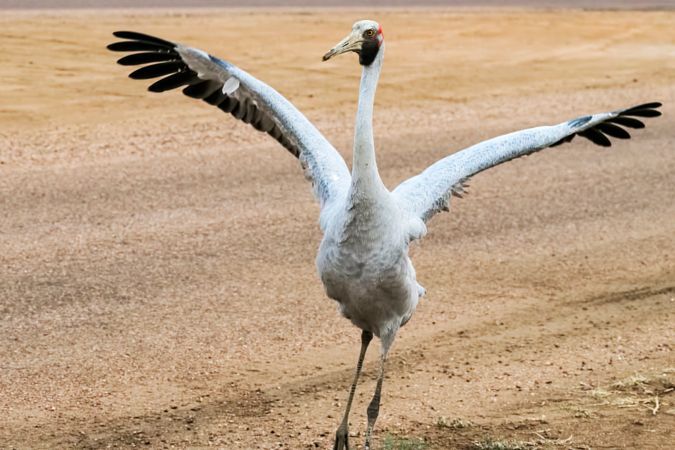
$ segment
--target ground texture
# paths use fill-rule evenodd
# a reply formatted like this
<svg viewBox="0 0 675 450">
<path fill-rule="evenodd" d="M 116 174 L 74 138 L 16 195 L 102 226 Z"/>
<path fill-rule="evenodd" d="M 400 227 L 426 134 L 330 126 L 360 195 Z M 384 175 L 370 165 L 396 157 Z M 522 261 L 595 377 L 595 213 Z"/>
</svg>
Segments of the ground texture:
<svg viewBox="0 0 675 450">
<path fill-rule="evenodd" d="M 672 448 L 675 419 L 675 332 L 675 28 L 674 12 L 420 10 L 356 11 L 4 12 L 0 19 L 3 54 L 0 99 L 0 448 L 217 447 L 234 448 L 329 448 L 343 408 L 358 350 L 359 332 L 338 315 L 315 274 L 314 257 L 320 238 L 316 207 L 296 161 L 272 141 L 214 109 L 176 94 L 149 95 L 104 48 L 115 29 L 139 30 L 199 46 L 236 63 L 277 88 L 305 112 L 350 161 L 359 69 L 353 56 L 322 63 L 319 57 L 345 34 L 355 19 L 372 16 L 383 24 L 388 51 L 376 105 L 375 130 L 381 174 L 391 187 L 447 154 L 496 134 L 649 101 L 662 101 L 664 116 L 607 150 L 580 141 L 506 164 L 472 179 L 469 195 L 430 223 L 430 235 L 412 250 L 419 277 L 428 294 L 410 323 L 401 331 L 392 351 L 376 435 L 377 446 L 420 448 L 484 448 L 501 443 L 516 448 Z M 371 349 L 351 417 L 353 441 L 362 442 L 366 405 L 373 391 L 378 349 Z"/>
</svg>

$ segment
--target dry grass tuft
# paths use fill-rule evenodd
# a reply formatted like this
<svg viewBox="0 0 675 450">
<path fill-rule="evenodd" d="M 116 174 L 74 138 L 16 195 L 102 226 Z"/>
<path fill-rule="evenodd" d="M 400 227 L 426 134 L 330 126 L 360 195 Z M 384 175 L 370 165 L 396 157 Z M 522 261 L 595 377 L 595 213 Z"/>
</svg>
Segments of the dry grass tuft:
<svg viewBox="0 0 675 450">
<path fill-rule="evenodd" d="M 421 439 L 401 437 L 394 436 L 389 433 L 385 438 L 382 448 L 382 450 L 426 450 L 428 447 L 425 441 Z"/>
<path fill-rule="evenodd" d="M 486 438 L 481 441 L 474 442 L 474 450 L 526 450 L 535 448 L 535 444 L 528 442 L 519 442 L 507 440 L 496 440 L 492 438 Z"/>
<path fill-rule="evenodd" d="M 613 383 L 609 387 L 589 389 L 589 395 L 600 402 L 590 406 L 611 406 L 619 408 L 635 408 L 649 411 L 652 415 L 656 415 L 661 411 L 663 406 L 669 406 L 669 402 L 663 403 L 663 397 L 675 391 L 675 381 L 670 374 L 675 373 L 675 369 L 667 368 L 657 375 L 652 376 L 636 373 L 624 379 Z M 591 415 L 588 410 L 576 408 L 574 417 L 590 417 Z M 671 409 L 666 409 L 667 414 Z"/>
<path fill-rule="evenodd" d="M 474 426 L 473 422 L 459 418 L 455 418 L 449 421 L 446 417 L 442 416 L 437 419 L 436 425 L 438 428 L 459 429 L 464 429 L 469 428 Z"/>
</svg>

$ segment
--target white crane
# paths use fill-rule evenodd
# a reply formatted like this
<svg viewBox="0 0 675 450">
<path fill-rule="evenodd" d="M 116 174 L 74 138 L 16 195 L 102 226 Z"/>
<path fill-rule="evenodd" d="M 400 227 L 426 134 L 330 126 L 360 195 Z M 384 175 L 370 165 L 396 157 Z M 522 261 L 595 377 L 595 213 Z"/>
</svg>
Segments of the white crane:
<svg viewBox="0 0 675 450">
<path fill-rule="evenodd" d="M 160 92 L 184 86 L 183 94 L 204 101 L 269 134 L 299 159 L 321 205 L 320 226 L 324 234 L 316 261 L 319 274 L 329 297 L 337 301 L 341 314 L 362 330 L 360 354 L 342 422 L 337 429 L 334 450 L 349 449 L 348 417 L 365 354 L 373 335 L 381 339 L 380 368 L 374 395 L 367 409 L 367 428 L 364 448 L 370 448 L 371 433 L 378 414 L 386 358 L 398 330 L 409 320 L 425 290 L 417 283 L 415 271 L 408 255 L 409 244 L 427 234 L 426 222 L 439 211 L 448 210 L 451 195 L 461 196 L 466 180 L 484 170 L 515 158 L 570 141 L 578 134 L 601 146 L 611 146 L 608 136 L 626 140 L 631 135 L 622 127 L 643 128 L 644 124 L 635 117 L 659 117 L 660 102 L 649 103 L 622 110 L 585 116 L 556 125 L 526 129 L 492 139 L 445 157 L 391 191 L 383 184 L 377 169 L 372 128 L 373 104 L 385 48 L 382 29 L 376 21 L 364 20 L 355 23 L 350 34 L 322 57 L 324 61 L 342 53 L 353 52 L 358 54 L 362 72 L 355 130 L 353 161 L 351 173 L 342 157 L 315 127 L 288 101 L 273 89 L 236 66 L 199 50 L 136 32 L 120 31 L 113 34 L 125 40 L 108 45 L 109 50 L 133 53 L 118 60 L 121 65 L 151 64 L 132 72 L 129 76 L 135 79 L 163 78 L 149 86 L 149 91 Z"/>
</svg>

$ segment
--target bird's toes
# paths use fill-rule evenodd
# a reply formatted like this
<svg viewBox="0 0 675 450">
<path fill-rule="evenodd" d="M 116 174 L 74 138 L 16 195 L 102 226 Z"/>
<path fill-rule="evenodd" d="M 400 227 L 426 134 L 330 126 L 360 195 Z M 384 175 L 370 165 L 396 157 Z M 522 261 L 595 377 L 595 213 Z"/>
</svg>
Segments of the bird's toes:
<svg viewBox="0 0 675 450">
<path fill-rule="evenodd" d="M 336 433 L 335 443 L 333 449 L 336 450 L 349 450 L 349 436 L 347 430 L 342 430 L 338 429 Z"/>
</svg>

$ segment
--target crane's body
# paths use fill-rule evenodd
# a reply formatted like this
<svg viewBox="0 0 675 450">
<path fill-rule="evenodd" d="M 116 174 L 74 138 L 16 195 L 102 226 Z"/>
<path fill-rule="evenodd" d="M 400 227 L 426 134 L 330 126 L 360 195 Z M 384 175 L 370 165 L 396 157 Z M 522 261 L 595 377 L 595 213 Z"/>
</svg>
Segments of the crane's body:
<svg viewBox="0 0 675 450">
<path fill-rule="evenodd" d="M 326 231 L 317 255 L 317 268 L 328 296 L 339 303 L 342 315 L 363 330 L 368 331 L 381 338 L 385 346 L 389 346 L 400 326 L 409 320 L 416 306 L 421 293 L 416 280 L 415 271 L 408 256 L 409 234 L 405 222 L 400 220 L 401 212 L 389 192 L 384 190 L 375 196 L 350 196 L 343 206 L 340 216 Z"/>
<path fill-rule="evenodd" d="M 140 33 L 124 31 L 113 34 L 126 40 L 107 46 L 112 51 L 137 52 L 117 60 L 122 65 L 149 64 L 131 73 L 130 78 L 141 79 L 164 77 L 150 86 L 149 91 L 160 92 L 182 87 L 184 95 L 202 100 L 270 135 L 299 160 L 321 206 L 320 225 L 324 234 L 316 261 L 318 272 L 329 297 L 337 301 L 342 315 L 362 330 L 360 354 L 342 422 L 337 430 L 334 450 L 349 449 L 348 416 L 366 351 L 373 335 L 381 339 L 380 368 L 374 395 L 367 409 L 368 424 L 365 436 L 366 449 L 370 448 L 371 433 L 378 414 L 386 357 L 397 332 L 411 317 L 425 291 L 417 281 L 415 271 L 408 254 L 409 244 L 427 234 L 426 222 L 438 212 L 448 210 L 451 196 L 463 194 L 466 180 L 480 172 L 510 160 L 571 141 L 577 134 L 601 146 L 611 146 L 608 136 L 626 140 L 631 136 L 624 128 L 643 128 L 644 124 L 635 117 L 658 117 L 661 104 L 655 102 L 615 111 L 585 116 L 555 125 L 532 128 L 494 138 L 445 157 L 390 191 L 384 186 L 377 168 L 372 125 L 375 94 L 384 56 L 384 38 L 381 27 L 375 21 L 364 20 L 355 23 L 350 34 L 323 56 L 324 61 L 345 52 L 357 52 L 362 69 L 359 100 L 355 127 L 353 160 L 351 173 L 341 156 L 318 130 L 287 100 L 272 88 L 234 65 L 199 50 Z"/>
</svg>

